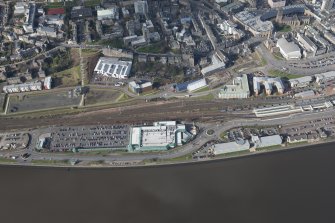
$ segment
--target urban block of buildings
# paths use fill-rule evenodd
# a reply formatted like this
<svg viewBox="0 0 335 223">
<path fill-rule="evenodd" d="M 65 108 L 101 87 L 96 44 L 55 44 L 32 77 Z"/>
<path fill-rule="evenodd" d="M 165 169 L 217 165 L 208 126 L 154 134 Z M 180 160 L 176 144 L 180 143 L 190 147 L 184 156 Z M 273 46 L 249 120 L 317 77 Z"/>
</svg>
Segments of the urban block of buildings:
<svg viewBox="0 0 335 223">
<path fill-rule="evenodd" d="M 252 12 L 244 11 L 234 14 L 233 18 L 234 20 L 244 26 L 245 29 L 249 31 L 255 36 L 264 37 L 268 37 L 272 34 L 274 26 L 273 25 L 271 21 L 262 20 L 261 17 Z"/>
</svg>

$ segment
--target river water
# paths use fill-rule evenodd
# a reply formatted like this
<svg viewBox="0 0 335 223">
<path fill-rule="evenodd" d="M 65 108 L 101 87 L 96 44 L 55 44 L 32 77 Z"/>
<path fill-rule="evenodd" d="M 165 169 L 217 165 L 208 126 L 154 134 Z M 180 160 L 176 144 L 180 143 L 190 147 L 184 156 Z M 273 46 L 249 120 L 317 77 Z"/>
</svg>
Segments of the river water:
<svg viewBox="0 0 335 223">
<path fill-rule="evenodd" d="M 316 145 L 312 148 L 277 152 L 235 159 L 195 164 L 139 168 L 109 169 L 76 169 L 21 167 L 14 167 L 4 166 L 0 167 L 0 222 L 41 222 L 45 223 L 82 222 L 97 223 L 106 222 L 110 223 L 129 222 L 165 222 L 169 223 L 180 222 L 320 222 L 335 222 L 335 144 Z"/>
</svg>

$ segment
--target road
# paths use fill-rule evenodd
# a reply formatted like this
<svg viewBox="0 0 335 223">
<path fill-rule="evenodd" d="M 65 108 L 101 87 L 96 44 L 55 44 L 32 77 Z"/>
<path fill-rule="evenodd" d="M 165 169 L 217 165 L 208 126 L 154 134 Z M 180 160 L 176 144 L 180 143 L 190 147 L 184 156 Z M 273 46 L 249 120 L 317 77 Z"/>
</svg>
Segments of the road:
<svg viewBox="0 0 335 223">
<path fill-rule="evenodd" d="M 324 66 L 313 68 L 314 67 L 308 68 L 302 68 L 296 67 L 295 63 L 310 63 L 315 62 L 313 63 L 318 63 L 318 61 L 327 59 L 328 58 L 335 56 L 335 52 L 333 52 L 315 57 L 311 59 L 304 59 L 297 61 L 289 61 L 276 59 L 263 44 L 258 45 L 256 49 L 263 57 L 267 62 L 267 64 L 265 70 L 276 69 L 281 71 L 284 67 L 286 70 L 286 72 L 294 74 L 298 74 L 303 76 L 316 74 L 330 71 L 335 70 L 335 64 Z"/>
</svg>

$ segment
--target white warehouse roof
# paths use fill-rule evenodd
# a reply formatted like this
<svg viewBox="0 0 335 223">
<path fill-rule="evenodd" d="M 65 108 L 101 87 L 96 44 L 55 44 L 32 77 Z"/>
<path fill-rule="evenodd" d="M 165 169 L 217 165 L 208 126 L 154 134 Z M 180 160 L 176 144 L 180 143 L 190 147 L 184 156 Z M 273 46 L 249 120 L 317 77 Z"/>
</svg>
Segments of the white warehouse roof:
<svg viewBox="0 0 335 223">
<path fill-rule="evenodd" d="M 207 82 L 205 78 L 189 83 L 187 87 L 187 90 L 190 92 L 197 90 L 206 86 L 207 86 Z"/>
<path fill-rule="evenodd" d="M 201 72 L 204 75 L 210 74 L 217 71 L 221 69 L 224 69 L 226 65 L 224 62 L 219 62 L 221 63 L 216 63 L 208 66 L 202 69 Z"/>
<path fill-rule="evenodd" d="M 289 80 L 291 87 L 301 86 L 305 86 L 309 85 L 310 82 L 312 82 L 312 76 L 305 76 L 303 77 L 292 79 Z"/>
<path fill-rule="evenodd" d="M 328 72 L 323 73 L 319 74 L 316 74 L 314 75 L 316 79 L 316 82 L 319 83 L 330 80 L 335 79 L 335 71 L 330 71 Z"/>
<path fill-rule="evenodd" d="M 228 153 L 242 151 L 247 150 L 250 148 L 250 144 L 248 140 L 237 140 L 239 141 L 226 143 L 216 144 L 212 146 L 213 152 L 215 155 Z"/>
<path fill-rule="evenodd" d="M 260 137 L 256 136 L 252 136 L 252 140 L 256 147 L 259 148 L 268 147 L 272 146 L 281 145 L 282 143 L 282 137 L 279 135 L 273 135 L 271 136 Z"/>
<path fill-rule="evenodd" d="M 123 61 L 117 58 L 101 57 L 98 62 L 94 70 L 96 72 L 105 76 L 120 79 L 125 79 L 129 76 L 131 69 L 132 65 L 132 61 Z"/>
<path fill-rule="evenodd" d="M 301 57 L 301 52 L 299 46 L 293 42 L 289 42 L 283 37 L 277 41 L 277 47 L 279 47 L 281 53 L 287 60 L 294 59 L 300 59 Z"/>
</svg>

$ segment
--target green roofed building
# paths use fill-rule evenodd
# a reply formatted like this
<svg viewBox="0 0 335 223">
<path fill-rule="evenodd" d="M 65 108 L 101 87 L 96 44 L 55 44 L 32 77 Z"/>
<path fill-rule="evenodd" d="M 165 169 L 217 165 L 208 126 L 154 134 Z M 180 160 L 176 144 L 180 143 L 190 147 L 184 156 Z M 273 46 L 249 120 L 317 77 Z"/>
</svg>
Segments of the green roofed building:
<svg viewBox="0 0 335 223">
<path fill-rule="evenodd" d="M 151 126 L 132 127 L 130 130 L 130 142 L 128 146 L 128 151 L 144 151 L 163 150 L 167 150 L 183 144 L 188 142 L 192 136 L 186 129 L 185 125 L 181 124 L 178 124 L 174 121 L 163 121 L 161 122 L 156 122 Z"/>
</svg>

